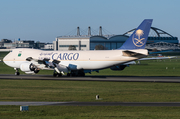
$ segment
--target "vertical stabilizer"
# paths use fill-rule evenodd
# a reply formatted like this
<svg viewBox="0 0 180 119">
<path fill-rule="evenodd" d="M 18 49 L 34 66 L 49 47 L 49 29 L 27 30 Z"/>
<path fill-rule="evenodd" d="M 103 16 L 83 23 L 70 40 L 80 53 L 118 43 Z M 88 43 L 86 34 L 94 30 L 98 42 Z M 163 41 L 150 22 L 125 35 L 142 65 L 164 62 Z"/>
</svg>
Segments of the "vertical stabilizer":
<svg viewBox="0 0 180 119">
<path fill-rule="evenodd" d="M 145 48 L 149 33 L 151 26 L 153 20 L 151 19 L 145 19 L 133 33 L 126 41 L 119 49 L 129 50 L 136 49 L 143 49 Z"/>
</svg>

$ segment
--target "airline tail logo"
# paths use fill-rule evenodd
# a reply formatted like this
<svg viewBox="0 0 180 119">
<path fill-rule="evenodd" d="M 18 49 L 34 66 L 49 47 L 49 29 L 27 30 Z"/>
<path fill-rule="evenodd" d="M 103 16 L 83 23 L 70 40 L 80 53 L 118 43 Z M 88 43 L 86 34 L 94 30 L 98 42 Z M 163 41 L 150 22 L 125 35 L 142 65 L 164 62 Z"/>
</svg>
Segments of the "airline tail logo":
<svg viewBox="0 0 180 119">
<path fill-rule="evenodd" d="M 119 49 L 131 50 L 134 49 L 144 49 L 148 38 L 148 36 L 151 26 L 153 20 L 151 19 L 145 19 L 137 28 L 126 41 Z"/>
<path fill-rule="evenodd" d="M 141 38 L 141 36 L 145 35 L 144 34 L 143 30 L 140 29 L 139 28 L 133 36 L 132 39 L 134 45 L 138 47 L 142 47 L 145 43 L 145 38 Z M 134 36 L 135 34 L 135 38 Z"/>
</svg>

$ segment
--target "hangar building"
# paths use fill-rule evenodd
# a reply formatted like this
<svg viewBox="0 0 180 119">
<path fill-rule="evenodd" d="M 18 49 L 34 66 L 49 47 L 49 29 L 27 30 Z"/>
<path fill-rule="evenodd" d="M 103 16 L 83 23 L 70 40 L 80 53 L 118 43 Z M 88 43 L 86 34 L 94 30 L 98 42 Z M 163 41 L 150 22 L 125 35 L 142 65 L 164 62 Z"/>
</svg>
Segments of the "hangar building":
<svg viewBox="0 0 180 119">
<path fill-rule="evenodd" d="M 54 50 L 70 50 L 71 47 L 74 47 L 74 50 L 94 50 L 98 48 L 95 48 L 99 45 L 103 46 L 104 48 L 108 50 L 120 48 L 125 41 L 126 41 L 136 28 L 129 31 L 121 35 L 103 35 L 102 32 L 102 28 L 100 25 L 99 31 L 99 35 L 91 35 L 91 29 L 92 28 L 88 27 L 88 35 L 80 35 L 80 29 L 81 28 L 77 27 L 77 35 L 61 36 L 57 37 L 56 40 L 57 41 L 53 41 L 54 45 Z M 151 28 L 147 42 L 147 45 L 152 43 L 156 43 L 163 42 L 168 43 L 179 44 L 178 38 L 173 36 L 166 32 L 160 29 L 153 27 L 151 27 Z"/>
</svg>

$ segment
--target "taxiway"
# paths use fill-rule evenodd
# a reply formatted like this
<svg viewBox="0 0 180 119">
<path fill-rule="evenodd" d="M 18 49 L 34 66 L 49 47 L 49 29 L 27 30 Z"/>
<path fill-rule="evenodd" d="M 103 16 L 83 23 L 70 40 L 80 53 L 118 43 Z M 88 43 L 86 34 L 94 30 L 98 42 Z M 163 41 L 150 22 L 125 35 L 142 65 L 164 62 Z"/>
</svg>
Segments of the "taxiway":
<svg viewBox="0 0 180 119">
<path fill-rule="evenodd" d="M 180 106 L 180 102 L 12 102 L 0 101 L 0 105 L 19 105 L 34 106 L 50 105 L 57 106 L 169 106 L 167 107 L 174 106 L 172 107 L 177 106 L 179 107 Z"/>
</svg>

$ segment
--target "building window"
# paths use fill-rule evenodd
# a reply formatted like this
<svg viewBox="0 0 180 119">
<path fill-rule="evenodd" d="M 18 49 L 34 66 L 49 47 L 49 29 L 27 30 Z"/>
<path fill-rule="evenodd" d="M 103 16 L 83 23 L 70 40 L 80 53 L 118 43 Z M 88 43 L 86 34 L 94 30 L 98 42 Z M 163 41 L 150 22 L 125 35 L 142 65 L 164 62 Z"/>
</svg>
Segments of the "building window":
<svg viewBox="0 0 180 119">
<path fill-rule="evenodd" d="M 80 47 L 86 47 L 86 45 L 80 45 Z"/>
<path fill-rule="evenodd" d="M 59 47 L 69 47 L 71 45 L 59 45 Z M 72 46 L 78 47 L 78 45 L 74 45 Z"/>
<path fill-rule="evenodd" d="M 111 43 L 111 49 L 117 49 L 116 44 L 117 43 Z"/>
</svg>

